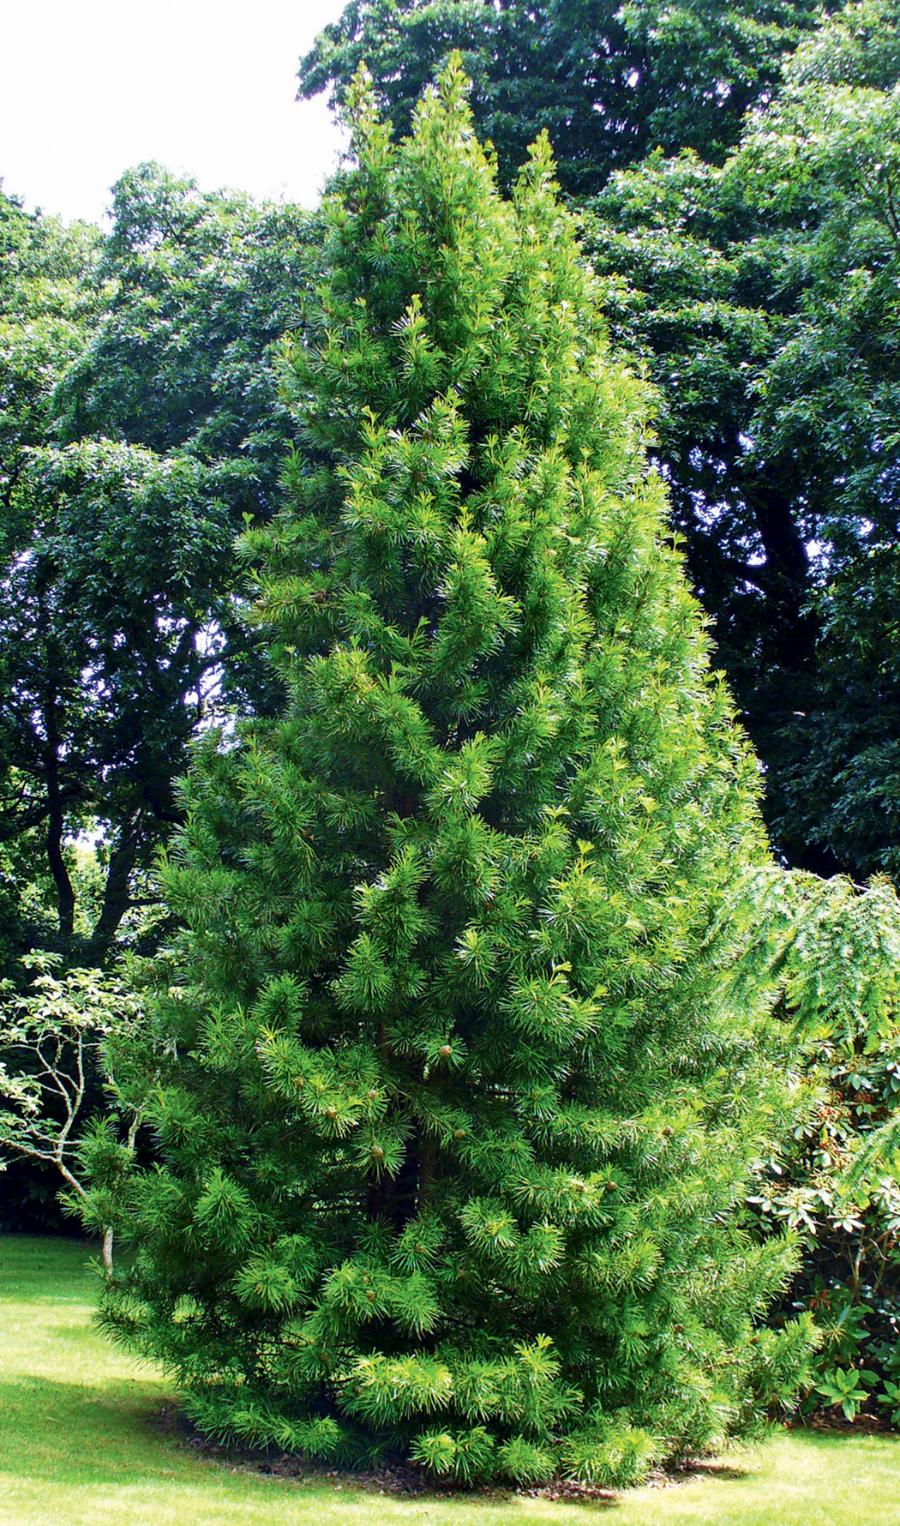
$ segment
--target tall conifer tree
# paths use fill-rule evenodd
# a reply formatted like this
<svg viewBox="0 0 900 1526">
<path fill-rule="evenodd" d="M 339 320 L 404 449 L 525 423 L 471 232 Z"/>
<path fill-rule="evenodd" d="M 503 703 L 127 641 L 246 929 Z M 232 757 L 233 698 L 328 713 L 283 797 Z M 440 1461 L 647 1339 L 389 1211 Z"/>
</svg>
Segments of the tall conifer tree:
<svg viewBox="0 0 900 1526">
<path fill-rule="evenodd" d="M 289 696 L 283 715 L 206 744 L 184 788 L 189 817 L 164 883 L 187 931 L 163 974 L 149 1047 L 128 1057 L 162 1153 L 159 1166 L 135 1169 L 99 1134 L 92 1143 L 96 1215 L 135 1243 L 132 1268 L 105 1293 L 107 1328 L 172 1367 L 201 1429 L 333 1460 L 398 1454 L 456 1479 L 633 1481 L 655 1460 L 714 1445 L 788 1388 L 807 1333 L 758 1334 L 753 1322 L 788 1271 L 783 1245 L 751 1246 L 732 1215 L 781 1084 L 753 1041 L 770 995 L 750 971 L 738 1002 L 727 970 L 740 938 L 724 909 L 743 871 L 766 856 L 757 811 L 757 768 L 734 721 L 666 523 L 663 486 L 645 469 L 646 399 L 640 382 L 610 358 L 572 219 L 556 199 L 550 148 L 538 141 L 509 201 L 473 131 L 458 62 L 418 107 L 412 136 L 395 145 L 358 80 L 352 104 L 358 164 L 328 203 L 322 282 L 304 339 L 286 357 L 300 434 L 281 517 L 244 543 L 260 577 L 257 609 Z"/>
</svg>

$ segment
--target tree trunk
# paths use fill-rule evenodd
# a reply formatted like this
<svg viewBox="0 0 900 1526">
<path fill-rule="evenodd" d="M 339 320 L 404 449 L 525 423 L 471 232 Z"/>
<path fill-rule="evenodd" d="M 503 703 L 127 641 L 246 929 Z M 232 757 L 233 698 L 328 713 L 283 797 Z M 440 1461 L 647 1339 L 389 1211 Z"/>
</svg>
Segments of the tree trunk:
<svg viewBox="0 0 900 1526">
<path fill-rule="evenodd" d="M 64 815 L 59 794 L 56 761 L 48 769 L 48 789 L 50 796 L 50 807 L 48 815 L 46 838 L 46 849 L 49 866 L 56 890 L 58 924 L 61 937 L 66 941 L 72 938 L 74 930 L 75 900 L 74 891 L 65 861 L 62 847 L 64 830 Z"/>
<path fill-rule="evenodd" d="M 113 1255 L 113 1248 L 114 1232 L 112 1228 L 108 1226 L 104 1229 L 102 1244 L 102 1259 L 105 1276 L 109 1277 L 112 1276 L 114 1270 Z"/>
<path fill-rule="evenodd" d="M 90 957 L 100 963 L 107 952 L 129 904 L 130 878 L 137 854 L 139 835 L 137 818 L 126 818 L 122 825 L 115 845 L 111 851 L 100 913 L 92 931 L 89 947 Z"/>
<path fill-rule="evenodd" d="M 816 619 L 807 607 L 810 576 L 809 554 L 801 530 L 795 521 L 793 500 L 773 483 L 745 484 L 744 495 L 752 511 L 765 553 L 765 583 L 768 620 L 767 646 L 770 660 L 786 671 L 802 670 L 811 671 L 814 665 L 818 632 Z"/>
<path fill-rule="evenodd" d="M 60 746 L 58 666 L 55 661 L 55 644 L 52 638 L 45 597 L 50 578 L 50 565 L 44 562 L 39 581 L 39 610 L 37 626 L 39 638 L 42 644 L 45 669 L 45 685 L 41 706 L 44 729 L 44 757 L 46 773 L 47 807 L 46 851 L 51 875 L 56 889 L 58 923 L 61 938 L 68 942 L 74 931 L 75 895 L 62 850 L 65 822 L 64 800 L 60 778 Z"/>
</svg>

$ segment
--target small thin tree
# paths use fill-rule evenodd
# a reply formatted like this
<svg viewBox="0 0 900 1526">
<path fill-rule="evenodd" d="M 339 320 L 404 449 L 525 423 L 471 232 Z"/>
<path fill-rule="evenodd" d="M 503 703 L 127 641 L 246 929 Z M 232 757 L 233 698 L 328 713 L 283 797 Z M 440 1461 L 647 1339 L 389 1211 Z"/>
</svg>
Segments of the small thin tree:
<svg viewBox="0 0 900 1526">
<path fill-rule="evenodd" d="M 139 998 L 121 979 L 97 969 L 81 968 L 60 972 L 61 957 L 47 952 L 28 955 L 21 961 L 34 975 L 29 988 L 20 992 L 9 979 L 0 983 L 0 1170 L 4 1165 L 4 1154 L 14 1154 L 56 1169 L 68 1189 L 69 1203 L 87 1209 L 88 1197 L 80 1162 L 83 1131 L 89 1126 L 91 1096 L 95 1102 L 102 1083 L 114 1093 L 114 1083 L 107 1071 L 107 1040 L 112 1032 L 122 1036 L 142 1015 Z M 101 1224 L 103 1266 L 109 1275 L 113 1270 L 113 1229 L 109 1223 Z M 125 1150 L 132 1153 L 141 1115 L 131 1110 L 126 1127 Z M 108 1134 L 108 1120 L 99 1127 Z"/>
</svg>

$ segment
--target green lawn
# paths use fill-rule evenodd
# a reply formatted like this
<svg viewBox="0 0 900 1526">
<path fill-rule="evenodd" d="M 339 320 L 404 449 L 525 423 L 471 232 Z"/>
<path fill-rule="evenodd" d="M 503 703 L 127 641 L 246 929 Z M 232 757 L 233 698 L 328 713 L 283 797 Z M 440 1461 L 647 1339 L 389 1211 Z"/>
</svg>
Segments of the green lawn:
<svg viewBox="0 0 900 1526">
<path fill-rule="evenodd" d="M 0 1523 L 18 1526 L 72 1526 L 111 1522 L 118 1526 L 225 1526 L 229 1523 L 308 1523 L 312 1526 L 351 1526 L 355 1523 L 455 1526 L 606 1521 L 612 1526 L 763 1526 L 881 1526 L 900 1517 L 900 1437 L 783 1435 L 758 1452 L 731 1456 L 724 1472 L 702 1474 L 667 1488 L 636 1491 L 609 1504 L 552 1503 L 542 1499 L 404 1499 L 312 1477 L 309 1481 L 265 1478 L 201 1456 L 167 1432 L 157 1418 L 170 1392 L 157 1375 L 109 1347 L 92 1328 L 90 1319 L 95 1287 L 85 1247 L 77 1242 L 0 1237 Z"/>
</svg>

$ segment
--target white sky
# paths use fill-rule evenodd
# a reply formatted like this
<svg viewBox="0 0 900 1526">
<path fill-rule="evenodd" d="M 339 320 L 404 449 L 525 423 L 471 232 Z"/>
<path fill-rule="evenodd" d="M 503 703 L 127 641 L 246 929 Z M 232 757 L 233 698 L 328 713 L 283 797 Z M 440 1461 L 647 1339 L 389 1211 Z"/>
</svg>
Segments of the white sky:
<svg viewBox="0 0 900 1526">
<path fill-rule="evenodd" d="M 320 27 L 341 14 L 342 0 L 61 0 L 0 0 L 3 78 L 0 94 L 0 178 L 7 193 L 23 196 L 27 205 L 66 217 L 99 221 L 109 201 L 108 189 L 126 167 L 154 158 L 171 170 L 192 175 L 205 190 L 225 186 L 313 205 L 340 151 L 342 138 L 322 99 L 296 103 L 296 66 Z"/>
</svg>

